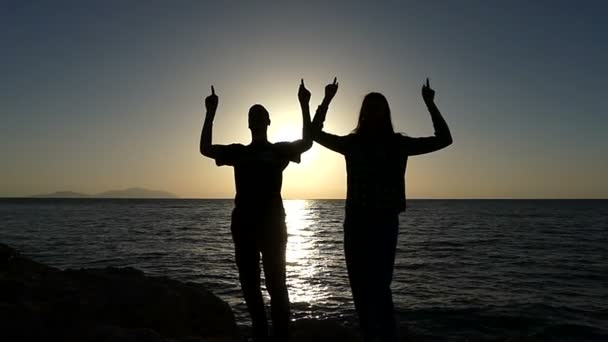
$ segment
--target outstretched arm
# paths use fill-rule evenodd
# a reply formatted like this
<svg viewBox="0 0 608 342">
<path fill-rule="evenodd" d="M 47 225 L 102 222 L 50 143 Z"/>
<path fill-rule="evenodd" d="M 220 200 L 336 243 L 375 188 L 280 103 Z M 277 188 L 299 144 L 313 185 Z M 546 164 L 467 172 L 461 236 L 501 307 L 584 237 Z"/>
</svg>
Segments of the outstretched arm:
<svg viewBox="0 0 608 342">
<path fill-rule="evenodd" d="M 325 89 L 325 96 L 321 104 L 317 109 L 313 120 L 311 124 L 311 132 L 313 140 L 327 148 L 336 152 L 344 154 L 346 150 L 346 145 L 344 137 L 339 136 L 327 133 L 322 130 L 328 108 L 338 89 L 338 85 L 337 78 L 334 78 L 333 84 L 328 84 Z"/>
<path fill-rule="evenodd" d="M 211 87 L 211 94 L 205 100 L 206 111 L 206 115 L 204 123 L 201 134 L 200 145 L 200 153 L 205 156 L 215 159 L 218 153 L 218 145 L 212 145 L 212 132 L 213 122 L 217 108 L 218 104 L 218 97 L 215 93 L 213 85 Z"/>
<path fill-rule="evenodd" d="M 422 96 L 431 116 L 434 129 L 434 136 L 418 138 L 407 138 L 407 148 L 409 156 L 424 154 L 436 151 L 444 148 L 452 144 L 453 140 L 448 126 L 442 115 L 434 102 L 435 91 L 430 88 L 428 77 L 426 83 L 422 88 Z"/>
</svg>

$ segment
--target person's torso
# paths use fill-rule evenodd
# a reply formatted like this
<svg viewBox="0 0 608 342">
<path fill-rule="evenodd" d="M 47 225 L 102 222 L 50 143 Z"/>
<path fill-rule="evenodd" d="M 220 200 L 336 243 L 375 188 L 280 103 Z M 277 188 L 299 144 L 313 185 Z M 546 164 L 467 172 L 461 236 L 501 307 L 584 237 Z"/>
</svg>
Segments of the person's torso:
<svg viewBox="0 0 608 342">
<path fill-rule="evenodd" d="M 345 156 L 347 172 L 347 198 L 346 205 L 351 208 L 372 209 L 382 209 L 400 211 L 405 210 L 405 172 L 407 164 L 407 155 L 397 138 L 393 139 L 377 140 L 362 139 L 355 137 L 351 137 L 350 146 Z"/>
<path fill-rule="evenodd" d="M 250 145 L 244 147 L 242 152 L 234 165 L 234 171 L 236 190 L 235 205 L 238 207 L 257 208 L 282 207 L 281 189 L 282 183 L 282 171 L 287 167 L 289 160 L 271 143 Z"/>
</svg>

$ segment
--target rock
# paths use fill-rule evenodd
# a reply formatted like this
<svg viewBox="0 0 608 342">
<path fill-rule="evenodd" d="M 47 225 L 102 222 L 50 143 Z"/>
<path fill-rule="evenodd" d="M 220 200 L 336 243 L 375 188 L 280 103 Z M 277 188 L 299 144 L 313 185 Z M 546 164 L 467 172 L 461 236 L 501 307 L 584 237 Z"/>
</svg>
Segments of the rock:
<svg viewBox="0 0 608 342">
<path fill-rule="evenodd" d="M 111 342 L 115 341 L 126 342 L 162 342 L 161 337 L 158 333 L 150 329 L 131 329 L 114 326 L 100 326 L 89 330 L 85 337 L 86 341 L 97 342 Z"/>
<path fill-rule="evenodd" d="M 76 341 L 158 341 L 169 338 L 179 339 L 193 337 L 205 340 L 212 338 L 230 339 L 237 334 L 234 316 L 229 305 L 198 284 L 180 282 L 164 277 L 152 277 L 132 268 L 107 268 L 101 269 L 61 270 L 38 263 L 24 257 L 8 246 L 0 244 L 0 329 L 4 341 L 55 340 Z"/>
<path fill-rule="evenodd" d="M 306 342 L 310 341 L 321 342 L 362 342 L 363 340 L 360 335 L 352 328 L 344 326 L 338 322 L 331 320 L 301 319 L 295 322 L 294 323 L 291 328 L 291 338 L 290 342 Z"/>
</svg>

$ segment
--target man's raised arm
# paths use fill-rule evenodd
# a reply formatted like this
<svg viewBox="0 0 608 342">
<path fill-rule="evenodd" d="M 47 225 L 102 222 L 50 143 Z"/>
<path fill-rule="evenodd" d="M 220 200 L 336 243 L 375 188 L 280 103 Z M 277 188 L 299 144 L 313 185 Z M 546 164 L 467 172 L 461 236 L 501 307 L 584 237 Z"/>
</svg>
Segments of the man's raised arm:
<svg viewBox="0 0 608 342">
<path fill-rule="evenodd" d="M 304 84 L 303 78 L 299 87 L 298 94 L 298 98 L 300 105 L 302 113 L 303 126 L 302 133 L 302 139 L 300 148 L 303 152 L 311 148 L 313 143 L 312 139 L 311 124 L 310 110 L 309 105 L 311 94 L 306 88 Z"/>
<path fill-rule="evenodd" d="M 200 145 L 200 152 L 201 154 L 210 158 L 216 158 L 217 149 L 212 143 L 212 134 L 213 122 L 217 108 L 218 104 L 218 97 L 215 93 L 213 85 L 211 88 L 211 95 L 205 98 L 206 114 L 201 134 Z"/>
</svg>

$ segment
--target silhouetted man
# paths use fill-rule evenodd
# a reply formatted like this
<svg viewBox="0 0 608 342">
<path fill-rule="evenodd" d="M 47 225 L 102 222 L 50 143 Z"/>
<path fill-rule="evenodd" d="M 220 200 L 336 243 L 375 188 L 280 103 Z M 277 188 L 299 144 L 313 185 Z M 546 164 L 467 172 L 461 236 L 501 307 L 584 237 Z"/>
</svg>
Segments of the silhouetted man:
<svg viewBox="0 0 608 342">
<path fill-rule="evenodd" d="M 260 269 L 259 265 L 261 253 L 267 288 L 271 299 L 271 313 L 275 338 L 279 341 L 287 341 L 290 312 L 287 287 L 285 258 L 287 238 L 284 210 L 281 197 L 282 171 L 286 168 L 290 161 L 299 162 L 301 153 L 307 151 L 312 145 L 309 107 L 310 93 L 301 81 L 298 96 L 302 111 L 303 123 L 302 139 L 291 142 L 270 143 L 267 138 L 267 129 L 270 124 L 269 112 L 259 103 L 249 109 L 248 122 L 252 140 L 250 144 L 212 145 L 212 127 L 218 103 L 213 86 L 211 88 L 212 94 L 206 98 L 205 103 L 207 111 L 201 135 L 200 150 L 202 154 L 215 160 L 218 166 L 226 165 L 233 166 L 236 188 L 235 207 L 232 214 L 231 230 L 235 248 L 235 257 L 244 296 L 252 321 L 254 341 L 265 341 L 268 336 L 268 327 L 260 285 Z M 328 98 L 328 93 L 323 103 L 328 104 L 333 96 Z M 326 105 L 318 108 L 317 112 L 327 110 Z"/>
</svg>

